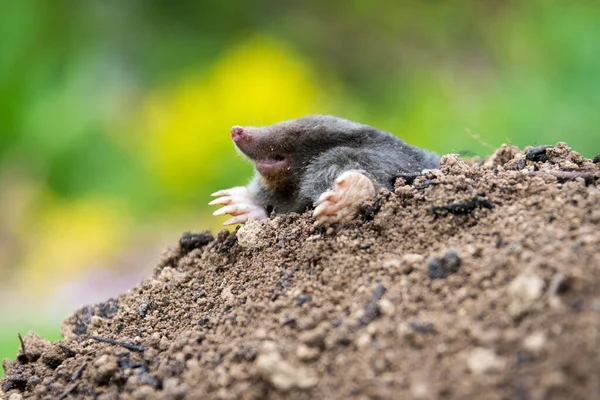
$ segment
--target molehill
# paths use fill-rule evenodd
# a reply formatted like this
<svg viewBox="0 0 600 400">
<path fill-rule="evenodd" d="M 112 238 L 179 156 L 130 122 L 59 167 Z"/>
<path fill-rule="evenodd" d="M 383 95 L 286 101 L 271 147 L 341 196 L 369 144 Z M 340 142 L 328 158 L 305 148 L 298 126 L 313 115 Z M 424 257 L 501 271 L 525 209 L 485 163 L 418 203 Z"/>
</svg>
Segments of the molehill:
<svg viewBox="0 0 600 400">
<path fill-rule="evenodd" d="M 0 395 L 13 400 L 24 398 L 167 399 L 262 399 L 343 399 L 347 398 L 416 399 L 534 399 L 600 399 L 600 165 L 559 144 L 521 150 L 504 145 L 486 160 L 462 160 L 452 155 L 442 157 L 441 168 L 416 176 L 399 177 L 393 192 L 380 193 L 374 204 L 366 205 L 360 217 L 346 226 L 326 229 L 313 226 L 310 213 L 284 215 L 264 221 L 250 223 L 234 232 L 185 234 L 177 246 L 167 251 L 149 278 L 116 299 L 78 309 L 63 322 L 63 341 L 51 343 L 33 333 L 26 334 L 16 360 L 5 360 Z"/>
</svg>

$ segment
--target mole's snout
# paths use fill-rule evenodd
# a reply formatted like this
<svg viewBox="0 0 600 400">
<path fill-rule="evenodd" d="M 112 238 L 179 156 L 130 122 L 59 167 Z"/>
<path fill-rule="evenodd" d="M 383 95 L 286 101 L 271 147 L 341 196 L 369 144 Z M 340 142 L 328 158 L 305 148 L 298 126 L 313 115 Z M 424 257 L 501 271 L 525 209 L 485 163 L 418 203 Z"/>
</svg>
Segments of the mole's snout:
<svg viewBox="0 0 600 400">
<path fill-rule="evenodd" d="M 238 126 L 235 126 L 231 128 L 231 135 L 232 139 L 236 142 L 245 138 L 249 136 L 246 130 L 242 127 Z"/>
</svg>

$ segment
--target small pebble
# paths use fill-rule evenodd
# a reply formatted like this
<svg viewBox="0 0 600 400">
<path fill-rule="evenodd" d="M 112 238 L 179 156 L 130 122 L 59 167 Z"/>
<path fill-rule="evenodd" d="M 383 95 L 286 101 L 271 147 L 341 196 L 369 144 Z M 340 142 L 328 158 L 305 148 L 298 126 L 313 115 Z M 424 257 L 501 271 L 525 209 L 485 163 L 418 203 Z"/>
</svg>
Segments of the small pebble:
<svg viewBox="0 0 600 400">
<path fill-rule="evenodd" d="M 526 337 L 523 341 L 523 345 L 524 349 L 536 354 L 540 353 L 543 349 L 546 343 L 547 339 L 545 332 L 538 331 L 533 333 Z"/>
<path fill-rule="evenodd" d="M 470 354 L 467 360 L 467 365 L 470 371 L 475 375 L 479 375 L 494 371 L 502 370 L 505 365 L 505 361 L 501 357 L 497 356 L 493 350 L 485 348 L 475 348 Z"/>
</svg>

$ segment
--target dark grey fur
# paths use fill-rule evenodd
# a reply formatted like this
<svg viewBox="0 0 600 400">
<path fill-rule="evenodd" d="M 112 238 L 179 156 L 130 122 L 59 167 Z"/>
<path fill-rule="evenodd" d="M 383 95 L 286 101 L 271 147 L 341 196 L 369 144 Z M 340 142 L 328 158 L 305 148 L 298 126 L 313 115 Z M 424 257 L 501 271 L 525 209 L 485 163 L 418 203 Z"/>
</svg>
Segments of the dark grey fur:
<svg viewBox="0 0 600 400">
<path fill-rule="evenodd" d="M 400 175 L 418 173 L 422 170 L 439 168 L 440 157 L 436 154 L 408 144 L 391 134 L 372 127 L 336 117 L 323 115 L 313 115 L 260 128 L 252 128 L 258 132 L 256 145 L 242 152 L 254 161 L 278 157 L 287 157 L 291 165 L 283 178 L 278 180 L 277 184 L 264 186 L 265 177 L 261 177 L 257 170 L 249 186 L 255 200 L 269 211 L 273 210 L 277 213 L 294 212 L 302 212 L 308 207 L 312 206 L 322 193 L 333 187 L 335 179 L 343 172 L 349 170 L 359 170 L 369 177 L 377 187 L 393 188 L 395 178 Z"/>
</svg>

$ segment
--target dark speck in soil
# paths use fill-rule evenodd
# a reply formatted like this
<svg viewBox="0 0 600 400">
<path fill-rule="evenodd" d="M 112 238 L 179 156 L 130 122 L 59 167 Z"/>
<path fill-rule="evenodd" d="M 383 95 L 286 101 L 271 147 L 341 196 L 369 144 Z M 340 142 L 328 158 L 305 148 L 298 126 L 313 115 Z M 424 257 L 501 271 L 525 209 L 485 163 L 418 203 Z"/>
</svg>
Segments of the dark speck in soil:
<svg viewBox="0 0 600 400">
<path fill-rule="evenodd" d="M 417 178 L 423 175 L 421 174 L 410 174 L 406 175 L 398 175 L 396 178 L 396 179 L 401 178 L 404 180 L 407 185 L 412 185 L 416 178 Z"/>
<path fill-rule="evenodd" d="M 548 158 L 546 152 L 547 149 L 553 148 L 553 146 L 543 145 L 541 146 L 535 147 L 529 150 L 525 155 L 526 160 L 537 162 L 544 162 L 548 161 Z"/>
<path fill-rule="evenodd" d="M 381 282 L 377 282 L 377 284 L 370 299 L 369 300 L 364 309 L 363 314 L 359 321 L 361 326 L 366 326 L 379 316 L 378 302 L 381 298 L 385 292 L 385 288 Z"/>
<path fill-rule="evenodd" d="M 435 328 L 433 324 L 425 322 L 411 322 L 410 325 L 413 330 L 420 333 L 433 333 L 435 332 Z"/>
<path fill-rule="evenodd" d="M 195 233 L 187 232 L 183 234 L 179 241 L 179 245 L 186 253 L 196 249 L 202 248 L 202 247 L 207 245 L 214 240 L 214 238 L 210 231 L 206 231 L 199 233 Z"/>
<path fill-rule="evenodd" d="M 468 214 L 474 211 L 475 209 L 480 208 L 492 209 L 494 206 L 491 202 L 483 198 L 478 196 L 474 196 L 470 201 L 453 203 L 445 205 L 437 206 L 431 206 L 430 211 L 438 215 L 453 214 L 460 215 L 464 214 Z"/>
<path fill-rule="evenodd" d="M 298 306 L 302 306 L 303 305 L 307 302 L 313 298 L 309 295 L 302 295 L 298 297 L 297 302 Z"/>
<path fill-rule="evenodd" d="M 445 253 L 442 257 L 435 257 L 431 258 L 428 264 L 428 275 L 430 279 L 442 279 L 446 278 L 450 275 L 457 272 L 461 264 L 461 260 L 458 253 L 454 250 L 450 250 Z"/>
</svg>

